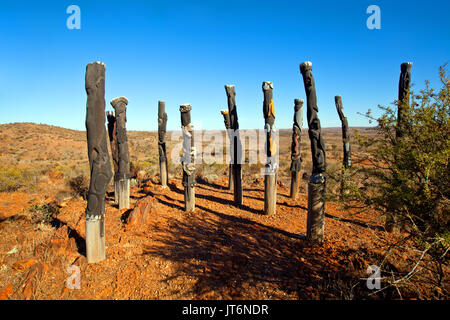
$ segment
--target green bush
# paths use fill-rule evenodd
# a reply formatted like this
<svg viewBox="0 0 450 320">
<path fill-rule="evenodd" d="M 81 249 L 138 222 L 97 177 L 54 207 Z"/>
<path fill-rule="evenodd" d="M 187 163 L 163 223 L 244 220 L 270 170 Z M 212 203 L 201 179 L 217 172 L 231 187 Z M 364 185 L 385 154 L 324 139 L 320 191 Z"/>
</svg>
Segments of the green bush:
<svg viewBox="0 0 450 320">
<path fill-rule="evenodd" d="M 410 103 L 403 103 L 404 111 L 403 115 L 404 121 L 401 125 L 402 137 L 396 138 L 398 100 L 394 104 L 397 108 L 379 106 L 383 113 L 379 118 L 372 117 L 370 111 L 365 115 L 379 124 L 376 128 L 378 135 L 374 137 L 360 135 L 356 136 L 362 158 L 365 164 L 358 166 L 359 175 L 351 190 L 352 199 L 371 207 L 384 215 L 387 220 L 407 233 L 409 238 L 415 239 L 416 248 L 430 255 L 436 263 L 445 263 L 449 247 L 450 221 L 450 170 L 449 166 L 450 150 L 450 81 L 446 76 L 446 70 L 443 66 L 440 71 L 442 86 L 438 92 L 430 88 L 426 81 L 426 88 L 417 95 L 410 91 Z"/>
</svg>

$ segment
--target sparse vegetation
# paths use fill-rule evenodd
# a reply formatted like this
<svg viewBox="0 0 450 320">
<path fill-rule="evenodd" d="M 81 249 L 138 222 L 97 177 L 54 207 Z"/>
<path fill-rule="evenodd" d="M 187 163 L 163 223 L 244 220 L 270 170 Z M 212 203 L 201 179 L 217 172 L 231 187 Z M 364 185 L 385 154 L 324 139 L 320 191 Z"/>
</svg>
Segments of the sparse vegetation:
<svg viewBox="0 0 450 320">
<path fill-rule="evenodd" d="M 130 166 L 131 177 L 136 180 L 140 174 L 140 172 L 145 172 L 145 177 L 150 177 L 155 176 L 158 171 L 159 173 L 159 163 L 157 162 L 154 159 L 141 161 L 137 160 L 131 161 Z"/>
<path fill-rule="evenodd" d="M 89 180 L 83 175 L 79 175 L 79 176 L 72 178 L 68 180 L 68 184 L 74 196 L 80 196 L 84 199 L 86 200 L 87 198 L 89 187 Z"/>
<path fill-rule="evenodd" d="M 32 170 L 26 169 L 22 169 L 14 166 L 10 166 L 6 167 L 2 166 L 0 168 L 0 192 L 8 192 L 15 191 L 25 186 L 29 189 L 35 187 L 37 177 L 36 172 Z"/>
<path fill-rule="evenodd" d="M 426 83 L 426 88 L 416 95 L 411 92 L 411 104 L 404 104 L 404 122 L 401 129 L 404 134 L 399 140 L 396 136 L 397 119 L 396 108 L 379 106 L 384 113 L 376 119 L 369 112 L 365 115 L 378 123 L 377 130 L 382 139 L 358 134 L 357 139 L 360 149 L 360 157 L 364 160 L 364 164 L 359 166 L 359 173 L 351 189 L 351 199 L 378 212 L 392 221 L 407 234 L 406 238 L 414 240 L 416 250 L 422 253 L 418 264 L 426 257 L 431 258 L 434 264 L 435 285 L 444 291 L 443 283 L 446 276 L 443 272 L 443 264 L 448 264 L 447 254 L 450 247 L 450 169 L 449 165 L 450 151 L 450 80 L 446 76 L 446 70 L 441 67 L 440 74 L 442 88 L 437 92 Z M 419 268 L 413 268 L 412 272 L 400 280 L 409 280 Z M 400 279 L 395 279 L 391 282 L 398 285 Z M 393 105 L 398 106 L 398 100 Z"/>
<path fill-rule="evenodd" d="M 51 202 L 52 203 L 46 203 L 36 204 L 32 205 L 29 209 L 29 211 L 31 214 L 31 220 L 35 223 L 45 223 L 50 224 L 53 220 L 53 215 L 57 215 L 59 213 L 59 209 L 57 205 L 55 203 Z"/>
<path fill-rule="evenodd" d="M 181 166 L 172 162 L 171 152 L 178 141 L 168 141 L 170 188 L 163 189 L 157 188 L 159 169 L 155 133 L 130 131 L 129 140 L 136 140 L 129 152 L 133 155 L 133 175 L 144 177 L 132 190 L 133 200 L 148 195 L 158 200 L 159 207 L 154 226 L 148 226 L 148 233 L 165 243 L 160 249 L 154 238 L 148 238 L 143 242 L 140 234 L 124 229 L 123 214 L 113 205 L 112 182 L 106 199 L 106 208 L 108 216 L 107 238 L 112 239 L 123 229 L 122 239 L 103 270 L 101 276 L 117 279 L 113 289 L 101 293 L 98 297 L 120 298 L 124 297 L 222 299 L 233 297 L 251 299 L 338 299 L 373 299 L 446 297 L 443 289 L 438 296 L 428 288 L 415 289 L 424 282 L 415 274 L 406 281 L 375 294 L 367 289 L 365 281 L 367 265 L 381 265 L 384 286 L 407 276 L 415 263 L 417 248 L 400 247 L 384 260 L 383 252 L 396 243 L 400 235 L 383 233 L 377 212 L 352 208 L 352 201 L 344 202 L 347 206 L 344 211 L 331 201 L 327 202 L 326 215 L 327 240 L 324 248 L 312 247 L 296 236 L 306 230 L 307 192 L 307 181 L 311 172 L 311 156 L 307 128 L 302 130 L 302 175 L 299 197 L 295 200 L 285 197 L 289 193 L 291 129 L 280 129 L 279 185 L 279 213 L 271 219 L 259 214 L 263 209 L 263 164 L 243 164 L 244 206 L 238 208 L 231 205 L 232 192 L 225 188 L 228 182 L 228 164 L 196 164 L 198 187 L 196 191 L 198 211 L 193 217 L 180 214 L 182 199 Z M 0 145 L 4 152 L 5 163 L 35 172 L 40 192 L 29 194 L 5 193 L 0 200 L 5 218 L 0 226 L 9 235 L 0 241 L 0 246 L 9 252 L 14 242 L 27 248 L 22 257 L 36 260 L 47 268 L 56 261 L 71 263 L 76 260 L 83 269 L 86 265 L 83 255 L 85 201 L 73 195 L 86 198 L 89 180 L 89 174 L 84 132 L 59 129 L 50 130 L 45 126 L 15 124 L 11 125 L 0 125 L 0 135 L 11 137 Z M 341 129 L 328 128 L 323 131 L 327 145 L 328 189 L 339 195 L 342 172 Z M 32 298 L 74 298 L 71 292 L 62 293 L 58 285 L 64 286 L 65 269 L 55 273 L 44 272 L 42 289 Z M 163 273 L 170 277 L 176 274 L 187 289 L 177 294 L 155 283 L 150 292 L 143 288 L 155 282 L 146 280 Z M 355 143 L 352 147 L 357 154 L 353 159 L 354 166 L 346 177 L 350 187 L 360 188 L 371 180 L 357 182 L 361 177 L 360 167 L 369 164 L 360 158 L 361 150 Z M 80 292 L 82 298 L 92 298 L 94 291 L 105 286 L 86 273 L 86 284 Z M 118 265 L 125 264 L 133 258 L 145 270 L 141 273 L 116 272 Z M 16 126 L 27 127 L 23 131 L 33 138 L 16 144 Z M 198 276 L 201 280 L 197 286 L 202 294 L 187 293 L 191 288 L 189 280 Z M 23 279 L 8 277 L 3 273 L 0 280 L 20 287 Z M 361 134 L 380 139 L 379 132 L 361 128 Z M 424 268 L 436 268 L 427 260 L 419 266 Z M 141 256 L 137 253 L 152 247 L 153 252 Z M 163 253 L 170 268 L 159 263 Z M 129 296 L 128 288 L 137 289 L 136 296 Z M 12 297 L 23 297 L 23 290 L 17 290 Z M 205 257 L 191 265 L 191 257 Z M 20 149 L 20 164 L 16 164 L 16 153 Z M 238 285 L 230 285 L 227 279 L 238 280 Z M 173 289 L 180 284 L 168 281 L 169 287 Z M 350 192 L 344 198 L 351 201 L 354 192 Z M 8 267 L 19 258 L 15 257 L 8 263 Z M 55 276 L 62 280 L 55 286 Z M 331 172 L 335 172 L 335 183 L 331 178 Z M 134 252 L 124 256 L 122 251 Z M 181 247 L 180 241 L 187 241 Z M 218 245 L 218 250 L 210 249 Z"/>
</svg>

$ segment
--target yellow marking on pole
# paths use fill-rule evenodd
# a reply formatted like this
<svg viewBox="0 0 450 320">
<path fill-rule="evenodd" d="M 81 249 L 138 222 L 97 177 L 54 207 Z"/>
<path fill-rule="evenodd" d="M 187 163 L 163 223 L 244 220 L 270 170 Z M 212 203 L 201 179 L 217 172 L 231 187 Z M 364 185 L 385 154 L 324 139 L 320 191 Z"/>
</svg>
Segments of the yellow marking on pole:
<svg viewBox="0 0 450 320">
<path fill-rule="evenodd" d="M 268 116 L 268 117 L 273 116 L 275 119 L 275 115 L 274 104 L 273 100 L 271 100 L 269 105 Z"/>
</svg>

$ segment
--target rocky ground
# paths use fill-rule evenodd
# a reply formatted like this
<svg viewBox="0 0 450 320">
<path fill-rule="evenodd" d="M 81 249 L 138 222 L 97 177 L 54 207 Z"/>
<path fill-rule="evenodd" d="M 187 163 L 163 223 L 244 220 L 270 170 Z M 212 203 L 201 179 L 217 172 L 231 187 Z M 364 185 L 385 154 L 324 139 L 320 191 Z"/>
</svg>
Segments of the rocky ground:
<svg viewBox="0 0 450 320">
<path fill-rule="evenodd" d="M 280 161 L 277 212 L 274 216 L 263 216 L 264 198 L 264 185 L 258 165 L 243 165 L 244 203 L 239 207 L 234 206 L 232 191 L 227 190 L 227 165 L 200 165 L 196 168 L 199 183 L 196 189 L 196 211 L 190 214 L 184 212 L 181 168 L 169 162 L 169 187 L 162 189 L 158 183 L 158 161 L 155 132 L 129 132 L 130 153 L 137 176 L 131 191 L 131 209 L 120 211 L 114 203 L 111 184 L 106 201 L 106 260 L 97 264 L 87 264 L 85 256 L 85 227 L 84 214 L 87 202 L 80 196 L 86 193 L 67 186 L 79 176 L 89 179 L 85 132 L 44 125 L 20 123 L 0 125 L 0 183 L 0 275 L 0 299 L 336 299 L 441 298 L 446 296 L 436 285 L 431 262 L 423 261 L 416 267 L 417 274 L 406 281 L 377 292 L 366 287 L 367 269 L 370 265 L 381 266 L 384 287 L 389 279 L 405 276 L 416 264 L 420 256 L 400 233 L 385 233 L 382 218 L 370 211 L 342 208 L 339 203 L 328 201 L 326 205 L 325 240 L 323 246 L 313 245 L 305 241 L 307 206 L 306 181 L 302 180 L 297 200 L 289 199 L 291 130 L 280 130 Z M 323 129 L 327 147 L 328 174 L 338 170 L 342 157 L 340 128 Z M 302 173 L 311 173 L 311 158 L 306 130 L 302 130 Z M 70 265 L 80 267 L 81 289 L 70 289 L 68 283 Z M 327 189 L 333 194 L 339 186 L 328 179 Z M 353 162 L 357 162 L 357 146 L 353 145 Z M 168 141 L 168 155 L 177 142 Z M 361 129 L 366 134 L 373 134 L 371 130 Z"/>
<path fill-rule="evenodd" d="M 163 189 L 155 181 L 147 180 L 132 188 L 131 209 L 120 211 L 113 202 L 113 194 L 108 194 L 106 209 L 106 260 L 96 264 L 88 264 L 85 257 L 85 243 L 84 212 L 87 202 L 80 197 L 66 197 L 57 192 L 64 181 L 58 177 L 43 185 L 47 191 L 32 193 L 0 193 L 0 299 L 316 299 L 395 298 L 414 298 L 426 296 L 426 292 L 388 289 L 375 294 L 366 287 L 367 266 L 380 264 L 386 249 L 396 241 L 396 235 L 385 233 L 374 215 L 341 210 L 337 203 L 326 203 L 326 240 L 323 246 L 313 245 L 305 241 L 307 205 L 304 180 L 297 200 L 290 199 L 288 187 L 282 184 L 278 186 L 277 214 L 273 216 L 263 216 L 263 179 L 257 179 L 244 188 L 244 204 L 240 207 L 234 207 L 232 192 L 226 189 L 226 176 L 214 181 L 204 181 L 196 187 L 196 212 L 188 214 L 184 212 L 182 181 L 170 180 L 169 187 Z M 388 259 L 386 272 L 407 272 L 408 259 L 415 259 L 406 249 L 398 248 Z M 69 277 L 67 267 L 77 265 L 81 271 L 81 289 L 69 289 L 66 282 Z"/>
</svg>

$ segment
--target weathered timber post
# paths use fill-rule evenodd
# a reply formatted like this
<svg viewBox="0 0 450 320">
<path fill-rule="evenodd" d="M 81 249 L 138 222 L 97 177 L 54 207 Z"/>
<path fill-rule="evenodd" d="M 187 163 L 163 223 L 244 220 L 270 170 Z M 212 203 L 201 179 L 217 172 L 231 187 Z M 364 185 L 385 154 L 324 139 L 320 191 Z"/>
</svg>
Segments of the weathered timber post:
<svg viewBox="0 0 450 320">
<path fill-rule="evenodd" d="M 411 72 L 412 62 L 401 63 L 401 72 L 399 81 L 398 96 L 398 110 L 396 132 L 396 136 L 399 140 L 403 135 L 403 118 L 405 110 L 409 107 L 409 96 L 411 80 Z"/>
<path fill-rule="evenodd" d="M 230 131 L 231 127 L 230 118 L 228 110 L 221 110 L 221 114 L 222 114 L 224 118 L 224 122 L 227 134 L 231 142 L 232 136 Z M 229 172 L 228 189 L 231 190 L 232 190 L 234 185 L 233 170 L 232 164 L 230 162 L 229 167 Z"/>
<path fill-rule="evenodd" d="M 263 112 L 265 121 L 266 141 L 266 151 L 267 159 L 265 167 L 265 172 L 264 213 L 268 215 L 272 215 L 276 213 L 277 175 L 278 164 L 276 160 L 277 151 L 274 120 L 275 122 L 275 112 L 273 98 L 273 83 L 269 81 L 264 81 L 262 84 L 262 89 L 264 94 L 263 107 Z"/>
<path fill-rule="evenodd" d="M 346 187 L 347 175 L 347 169 L 351 167 L 351 150 L 349 130 L 348 121 L 343 109 L 342 100 L 341 96 L 335 96 L 335 103 L 338 114 L 341 122 L 342 128 L 343 152 L 343 166 L 341 182 L 340 191 L 340 198 L 343 199 Z"/>
<path fill-rule="evenodd" d="M 118 164 L 119 158 L 117 142 L 116 127 L 116 119 L 113 111 L 107 111 L 106 114 L 108 122 L 108 126 L 107 124 L 111 151 L 111 153 L 113 164 L 114 177 L 117 175 L 118 171 Z M 114 182 L 114 196 L 115 198 L 113 203 L 118 204 L 118 193 L 117 186 Z"/>
<path fill-rule="evenodd" d="M 398 93 L 398 108 L 396 130 L 396 144 L 400 141 L 404 134 L 404 123 L 403 125 L 405 109 L 409 109 L 409 96 L 411 81 L 411 72 L 412 62 L 406 62 L 401 64 L 401 71 L 399 80 Z M 389 232 L 393 232 L 396 224 L 397 223 L 396 219 L 395 212 L 398 208 L 393 208 L 394 214 L 386 214 L 385 230 Z M 395 176 L 393 177 L 397 180 Z"/>
<path fill-rule="evenodd" d="M 291 157 L 291 165 L 290 169 L 291 173 L 291 183 L 290 196 L 293 200 L 296 198 L 298 190 L 298 185 L 300 180 L 301 162 L 302 162 L 300 146 L 301 140 L 301 131 L 303 119 L 303 107 L 304 99 L 294 99 L 294 107 L 293 130 L 292 134 Z"/>
<path fill-rule="evenodd" d="M 350 139 L 348 121 L 343 109 L 342 100 L 341 96 L 335 96 L 335 103 L 336 107 L 342 126 L 343 154 L 344 152 L 343 162 L 344 168 L 347 169 L 352 166 L 351 165 L 351 152 Z"/>
<path fill-rule="evenodd" d="M 165 134 L 166 136 L 167 115 L 165 111 L 165 101 L 159 101 L 158 104 L 158 147 L 159 153 L 160 175 L 161 185 L 166 188 L 168 180 L 168 168 L 167 164 L 166 145 Z"/>
<path fill-rule="evenodd" d="M 307 239 L 314 242 L 323 242 L 324 234 L 324 227 L 325 205 L 324 195 L 326 186 L 326 180 L 323 174 L 326 169 L 326 163 L 325 146 L 321 132 L 320 121 L 318 117 L 318 112 L 316 92 L 314 79 L 312 73 L 312 62 L 305 62 L 300 65 L 300 70 L 303 77 L 304 84 L 307 101 L 307 111 L 308 131 L 311 144 L 313 167 L 312 174 L 308 186 L 308 204 L 307 227 Z"/>
<path fill-rule="evenodd" d="M 234 189 L 234 201 L 235 205 L 242 205 L 243 201 L 242 194 L 242 173 L 241 169 L 242 147 L 240 139 L 238 119 L 236 106 L 235 99 L 235 85 L 225 85 L 226 95 L 227 93 L 228 111 L 229 113 L 231 130 L 229 131 L 232 136 L 230 139 L 231 147 L 231 152 L 233 173 L 234 183 L 233 185 Z"/>
<path fill-rule="evenodd" d="M 130 208 L 130 177 L 131 179 L 129 153 L 126 129 L 126 107 L 128 103 L 128 99 L 125 97 L 119 97 L 111 100 L 111 104 L 115 110 L 116 122 L 116 131 L 118 151 L 118 171 L 115 179 L 116 189 L 118 192 L 118 196 L 119 210 Z"/>
<path fill-rule="evenodd" d="M 196 184 L 195 177 L 195 167 L 194 160 L 195 154 L 194 137 L 193 130 L 194 128 L 191 122 L 191 117 L 190 112 L 192 108 L 190 104 L 184 104 L 180 105 L 181 121 L 181 125 L 183 136 L 183 155 L 181 161 L 182 166 L 183 170 L 183 179 L 182 181 L 184 188 L 185 212 L 193 212 L 195 209 L 195 190 L 194 188 Z"/>
<path fill-rule="evenodd" d="M 105 125 L 105 65 L 100 62 L 95 62 L 87 65 L 86 69 L 85 86 L 87 94 L 86 115 L 86 127 L 87 133 L 88 155 L 90 167 L 90 182 L 86 212 L 86 254 L 88 263 L 94 263 L 102 261 L 106 258 L 105 249 L 105 195 L 107 186 L 112 177 L 110 158 L 107 149 L 107 141 Z"/>
</svg>

